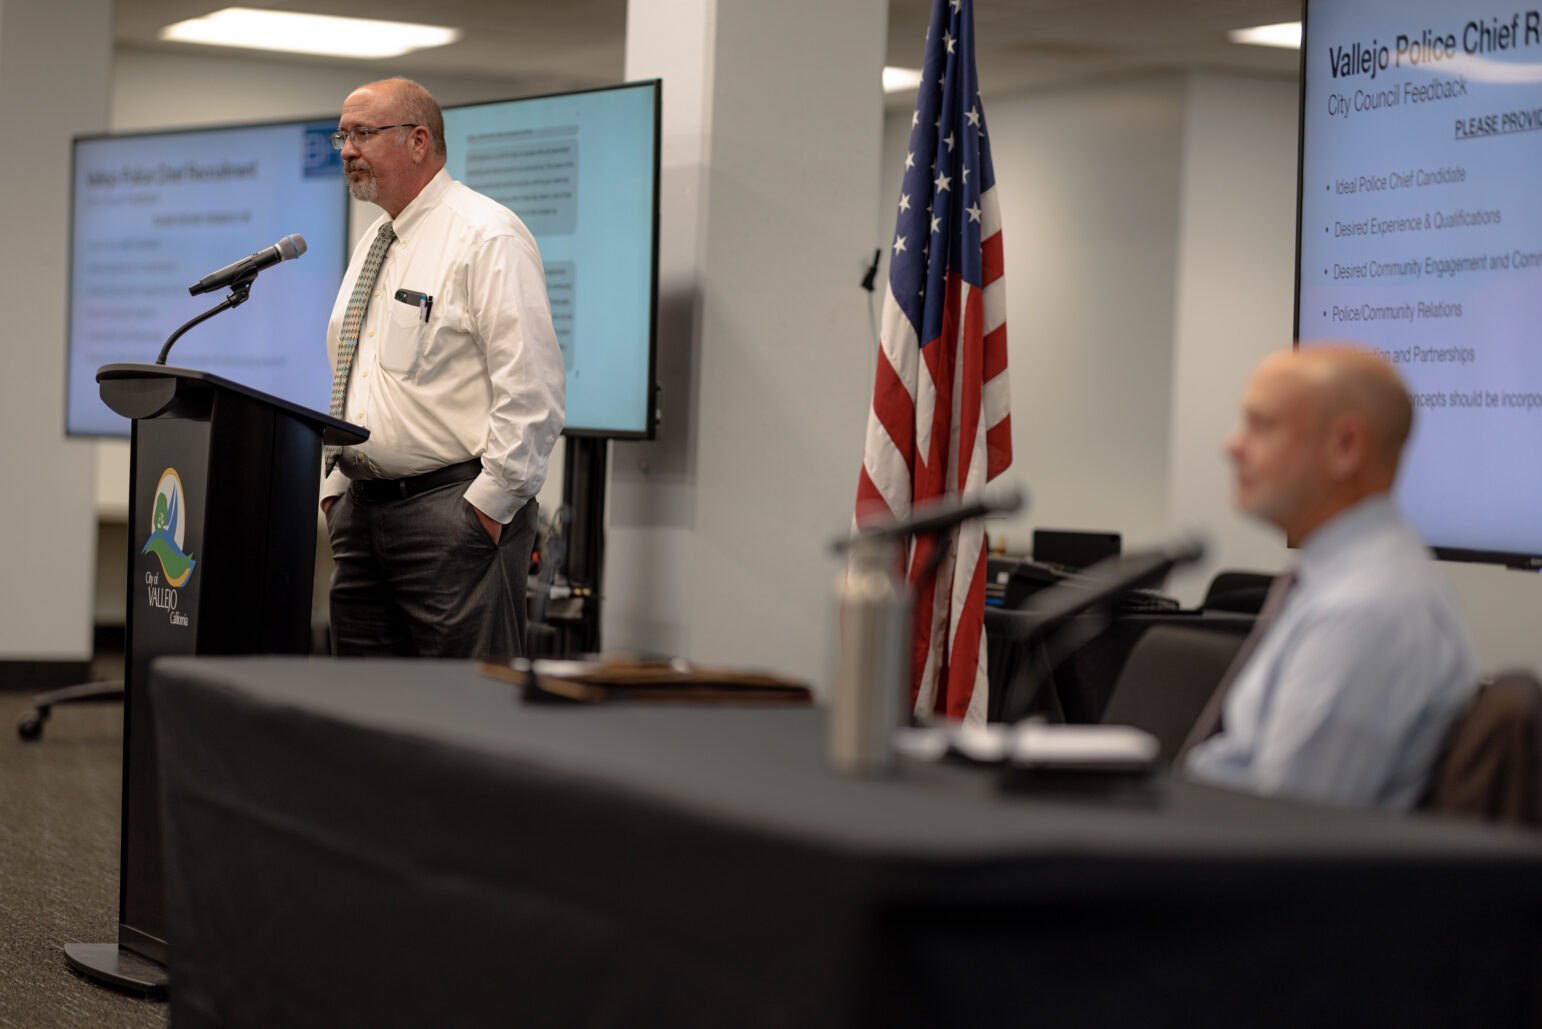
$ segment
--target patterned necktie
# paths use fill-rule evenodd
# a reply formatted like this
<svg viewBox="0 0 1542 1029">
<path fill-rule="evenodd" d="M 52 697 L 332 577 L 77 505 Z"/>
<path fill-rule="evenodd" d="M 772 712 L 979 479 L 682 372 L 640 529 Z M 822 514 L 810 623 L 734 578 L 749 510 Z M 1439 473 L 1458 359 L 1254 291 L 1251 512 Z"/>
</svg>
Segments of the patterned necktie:
<svg viewBox="0 0 1542 1029">
<path fill-rule="evenodd" d="M 387 250 L 396 237 L 391 223 L 382 225 L 359 274 L 342 323 L 331 395 L 329 414 L 335 418 L 342 418 L 350 374 L 367 308 Z M 341 447 L 330 446 L 326 448 L 325 473 L 330 474 L 338 462 L 341 452 Z"/>
<path fill-rule="evenodd" d="M 1250 633 L 1238 651 L 1196 722 L 1177 757 L 1176 764 L 1181 766 L 1189 751 L 1220 731 L 1225 700 L 1231 688 L 1282 610 L 1287 596 L 1297 582 L 1296 572 L 1288 571 L 1276 577 L 1271 584 L 1264 603 Z"/>
</svg>

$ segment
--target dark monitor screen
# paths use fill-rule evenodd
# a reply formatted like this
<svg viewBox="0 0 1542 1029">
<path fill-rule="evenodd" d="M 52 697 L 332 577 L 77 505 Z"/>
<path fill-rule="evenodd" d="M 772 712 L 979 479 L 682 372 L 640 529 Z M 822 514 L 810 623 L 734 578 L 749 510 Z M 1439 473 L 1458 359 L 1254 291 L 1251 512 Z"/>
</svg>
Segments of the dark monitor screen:
<svg viewBox="0 0 1542 1029">
<path fill-rule="evenodd" d="M 1110 558 L 1117 557 L 1121 552 L 1121 537 L 1119 533 L 1039 529 L 1033 534 L 1033 561 L 1073 568 L 1086 568 Z"/>
</svg>

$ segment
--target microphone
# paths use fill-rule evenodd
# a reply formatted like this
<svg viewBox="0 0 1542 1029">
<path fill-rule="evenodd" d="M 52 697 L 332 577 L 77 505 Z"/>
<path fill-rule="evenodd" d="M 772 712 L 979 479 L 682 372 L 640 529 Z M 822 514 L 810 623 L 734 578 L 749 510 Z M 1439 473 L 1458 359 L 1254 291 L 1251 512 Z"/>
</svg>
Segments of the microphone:
<svg viewBox="0 0 1542 1029">
<path fill-rule="evenodd" d="M 282 261 L 297 258 L 307 251 L 307 244 L 300 234 L 292 234 L 280 240 L 274 245 L 207 275 L 189 287 L 189 293 L 194 296 L 250 281 L 263 270 Z"/>
<path fill-rule="evenodd" d="M 941 531 L 963 522 L 993 514 L 1014 514 L 1026 505 L 1026 492 L 1019 486 L 988 497 L 982 497 L 966 503 L 961 498 L 941 499 L 919 507 L 905 520 L 884 519 L 864 526 L 854 535 L 836 540 L 832 545 L 833 552 L 841 553 L 851 548 L 858 539 L 882 538 L 899 540 L 907 536 Z"/>
<path fill-rule="evenodd" d="M 866 270 L 861 282 L 861 287 L 865 290 L 871 293 L 875 291 L 875 283 L 876 275 L 881 255 L 881 249 L 875 249 L 874 257 L 870 265 Z"/>
</svg>

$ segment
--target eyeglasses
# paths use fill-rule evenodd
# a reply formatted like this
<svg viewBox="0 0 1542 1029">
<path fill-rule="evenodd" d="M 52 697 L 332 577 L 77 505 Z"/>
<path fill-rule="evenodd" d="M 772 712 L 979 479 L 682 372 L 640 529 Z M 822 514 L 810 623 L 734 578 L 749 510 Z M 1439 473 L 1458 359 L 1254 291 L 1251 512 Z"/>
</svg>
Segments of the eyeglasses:
<svg viewBox="0 0 1542 1029">
<path fill-rule="evenodd" d="M 349 130 L 339 130 L 330 135 L 330 140 L 333 148 L 340 151 L 350 139 L 360 148 L 371 137 L 392 128 L 409 128 L 420 127 L 415 123 L 399 123 L 401 124 L 379 126 L 372 128 L 356 128 Z"/>
</svg>

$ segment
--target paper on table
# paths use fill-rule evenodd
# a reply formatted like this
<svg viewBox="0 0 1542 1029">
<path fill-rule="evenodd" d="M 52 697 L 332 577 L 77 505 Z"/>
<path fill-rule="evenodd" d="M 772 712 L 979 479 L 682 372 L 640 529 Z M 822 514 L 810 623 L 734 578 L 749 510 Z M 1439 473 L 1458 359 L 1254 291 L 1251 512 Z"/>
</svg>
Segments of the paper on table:
<svg viewBox="0 0 1542 1029">
<path fill-rule="evenodd" d="M 1020 766 L 1072 770 L 1138 770 L 1153 765 L 1160 749 L 1155 736 L 1133 727 L 1114 725 L 1052 725 L 1026 720 L 1013 726 L 995 724 L 979 727 L 954 724 L 900 729 L 895 736 L 896 751 L 915 760 L 936 761 L 950 755 L 988 764 L 1007 762 Z"/>
<path fill-rule="evenodd" d="M 1073 770 L 1078 768 L 1097 769 L 1137 769 L 1151 766 L 1159 755 L 1159 743 L 1153 735 L 1137 728 L 1120 725 L 1052 725 L 1022 723 L 1013 732 L 1009 759 L 1016 765 Z"/>
<path fill-rule="evenodd" d="M 700 667 L 680 660 L 641 660 L 619 657 L 586 661 L 517 659 L 507 664 L 482 664 L 483 674 L 520 685 L 524 700 L 596 703 L 614 700 L 686 703 L 810 703 L 810 692 L 805 684 L 760 672 L 737 669 Z"/>
<path fill-rule="evenodd" d="M 951 754 L 979 763 L 999 763 L 1006 760 L 1010 747 L 1010 726 L 992 724 L 981 727 L 948 724 L 922 727 L 907 727 L 896 730 L 894 741 L 896 751 L 905 757 L 925 761 L 937 761 Z"/>
</svg>

